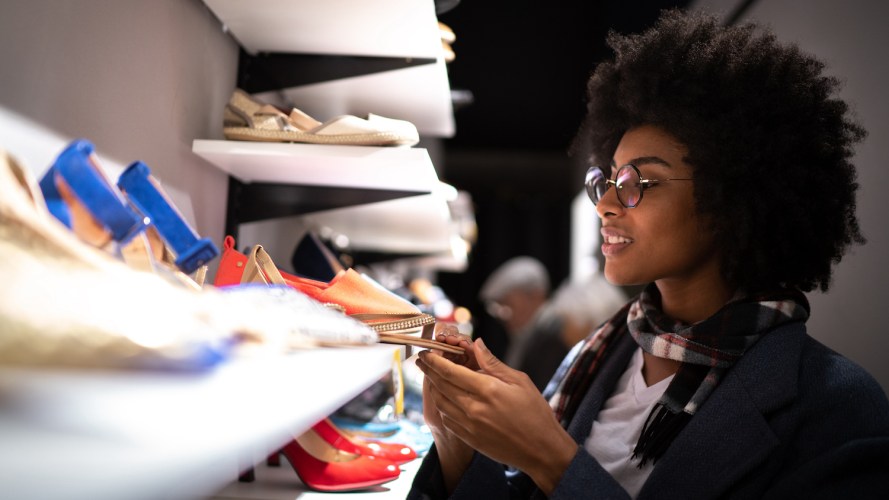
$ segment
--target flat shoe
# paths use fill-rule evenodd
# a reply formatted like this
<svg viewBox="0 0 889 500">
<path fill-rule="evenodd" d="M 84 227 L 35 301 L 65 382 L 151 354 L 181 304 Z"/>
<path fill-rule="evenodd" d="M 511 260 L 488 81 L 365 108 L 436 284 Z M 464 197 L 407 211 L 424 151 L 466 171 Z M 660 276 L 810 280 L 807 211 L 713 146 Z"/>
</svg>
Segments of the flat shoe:
<svg viewBox="0 0 889 500">
<path fill-rule="evenodd" d="M 322 123 L 298 109 L 293 108 L 288 115 L 271 105 L 263 103 L 253 98 L 241 89 L 235 89 L 225 109 L 223 133 L 227 140 L 237 140 L 276 142 L 290 142 L 337 145 L 392 146 L 411 146 L 419 143 L 419 135 L 415 126 L 407 121 L 388 118 L 369 113 L 364 119 L 351 115 L 341 115 Z"/>
</svg>

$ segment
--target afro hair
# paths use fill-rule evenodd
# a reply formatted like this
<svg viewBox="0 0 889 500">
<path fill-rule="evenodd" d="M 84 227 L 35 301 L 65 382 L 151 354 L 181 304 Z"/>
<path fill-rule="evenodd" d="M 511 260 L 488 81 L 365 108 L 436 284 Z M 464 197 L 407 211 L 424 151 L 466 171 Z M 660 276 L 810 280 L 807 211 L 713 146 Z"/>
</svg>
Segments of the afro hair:
<svg viewBox="0 0 889 500">
<path fill-rule="evenodd" d="M 608 42 L 616 56 L 596 67 L 587 85 L 587 114 L 572 145 L 572 153 L 607 168 L 623 134 L 629 129 L 644 124 L 659 126 L 686 145 L 695 183 L 694 193 L 697 210 L 708 220 L 722 255 L 722 272 L 730 284 L 752 291 L 791 286 L 804 291 L 828 290 L 833 267 L 853 243 L 865 243 L 856 216 L 856 171 L 851 161 L 855 146 L 867 133 L 853 118 L 848 105 L 836 96 L 841 82 L 824 74 L 825 65 L 792 44 L 780 44 L 770 30 L 752 24 L 724 27 L 715 16 L 672 9 L 664 11 L 653 27 L 640 34 L 624 36 L 610 32 Z"/>
</svg>

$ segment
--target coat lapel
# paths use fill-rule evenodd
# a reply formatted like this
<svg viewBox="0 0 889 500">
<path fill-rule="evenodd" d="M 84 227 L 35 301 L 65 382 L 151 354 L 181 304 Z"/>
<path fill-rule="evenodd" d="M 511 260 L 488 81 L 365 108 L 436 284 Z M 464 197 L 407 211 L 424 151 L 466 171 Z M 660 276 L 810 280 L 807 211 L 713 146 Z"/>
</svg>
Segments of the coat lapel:
<svg viewBox="0 0 889 500">
<path fill-rule="evenodd" d="M 800 323 L 777 329 L 761 338 L 726 375 L 717 388 L 674 441 L 656 465 L 640 493 L 639 498 L 664 498 L 664 486 L 670 484 L 668 497 L 683 498 L 711 498 L 725 495 L 730 486 L 766 459 L 779 442 L 763 415 L 785 404 L 795 397 L 802 341 L 806 330 Z M 684 481 L 674 482 L 674 477 L 684 477 Z"/>
</svg>

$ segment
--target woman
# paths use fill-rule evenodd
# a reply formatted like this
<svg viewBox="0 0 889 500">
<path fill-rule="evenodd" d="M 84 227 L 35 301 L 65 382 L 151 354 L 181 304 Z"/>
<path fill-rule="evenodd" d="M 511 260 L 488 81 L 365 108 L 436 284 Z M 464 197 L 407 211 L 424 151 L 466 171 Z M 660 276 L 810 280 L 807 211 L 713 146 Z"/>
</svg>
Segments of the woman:
<svg viewBox="0 0 889 500">
<path fill-rule="evenodd" d="M 751 25 L 724 28 L 711 16 L 667 11 L 653 28 L 638 36 L 610 36 L 616 59 L 598 66 L 588 83 L 588 114 L 574 146 L 597 163 L 587 174 L 587 189 L 601 219 L 606 278 L 617 285 L 648 284 L 644 291 L 569 353 L 542 398 L 525 375 L 503 365 L 478 339 L 473 343 L 451 332 L 439 333 L 439 340 L 464 346 L 467 354 L 459 358 L 426 351 L 417 363 L 425 373 L 424 412 L 436 443 L 418 472 L 409 497 L 524 498 L 759 498 L 865 496 L 889 492 L 889 403 L 879 385 L 864 370 L 809 337 L 804 326 L 810 309 L 803 292 L 828 289 L 833 266 L 852 243 L 864 243 L 855 214 L 854 147 L 865 131 L 850 118 L 847 105 L 835 97 L 839 81 L 822 74 L 823 64 Z"/>
</svg>

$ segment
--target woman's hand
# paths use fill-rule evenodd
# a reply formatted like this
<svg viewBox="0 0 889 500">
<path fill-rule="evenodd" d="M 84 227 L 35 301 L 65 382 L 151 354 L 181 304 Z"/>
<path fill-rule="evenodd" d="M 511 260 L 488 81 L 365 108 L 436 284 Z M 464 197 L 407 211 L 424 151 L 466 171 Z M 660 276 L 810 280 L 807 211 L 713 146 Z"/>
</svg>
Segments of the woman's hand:
<svg viewBox="0 0 889 500">
<path fill-rule="evenodd" d="M 424 376 L 423 387 L 423 410 L 425 422 L 432 432 L 442 469 L 445 484 L 449 493 L 453 491 L 471 461 L 474 450 L 453 434 L 442 424 L 441 413 L 435 404 L 435 390 L 428 378 Z M 464 348 L 464 354 L 454 354 L 436 350 L 428 351 L 429 355 L 442 357 L 452 363 L 474 370 L 478 370 L 478 364 L 475 360 L 473 345 L 470 338 L 459 333 L 455 326 L 442 323 L 435 323 L 435 340 L 451 345 L 458 346 Z M 418 360 L 416 365 L 421 366 L 423 361 Z"/>
<path fill-rule="evenodd" d="M 466 350 L 467 354 L 463 364 L 450 362 L 437 353 L 421 352 L 417 365 L 424 373 L 424 408 L 434 409 L 434 425 L 445 429 L 441 432 L 451 444 L 455 436 L 466 445 L 497 461 L 510 465 L 527 473 L 546 494 L 551 493 L 576 453 L 578 446 L 557 421 L 549 405 L 526 374 L 508 367 L 494 356 L 479 338 Z"/>
<path fill-rule="evenodd" d="M 474 370 L 478 370 L 478 364 L 476 360 L 472 341 L 468 336 L 460 334 L 454 325 L 443 323 L 436 323 L 434 336 L 436 341 L 463 348 L 465 354 L 455 354 L 443 351 L 433 350 L 434 355 L 443 357 L 452 363 Z M 440 435 L 444 441 L 451 439 L 450 432 L 442 425 L 440 412 L 436 406 L 434 397 L 427 397 L 433 388 L 429 384 L 428 378 L 424 376 L 424 395 L 423 402 L 424 418 L 431 431 L 436 439 L 438 445 Z M 417 365 L 421 365 L 422 361 L 418 360 Z"/>
</svg>

